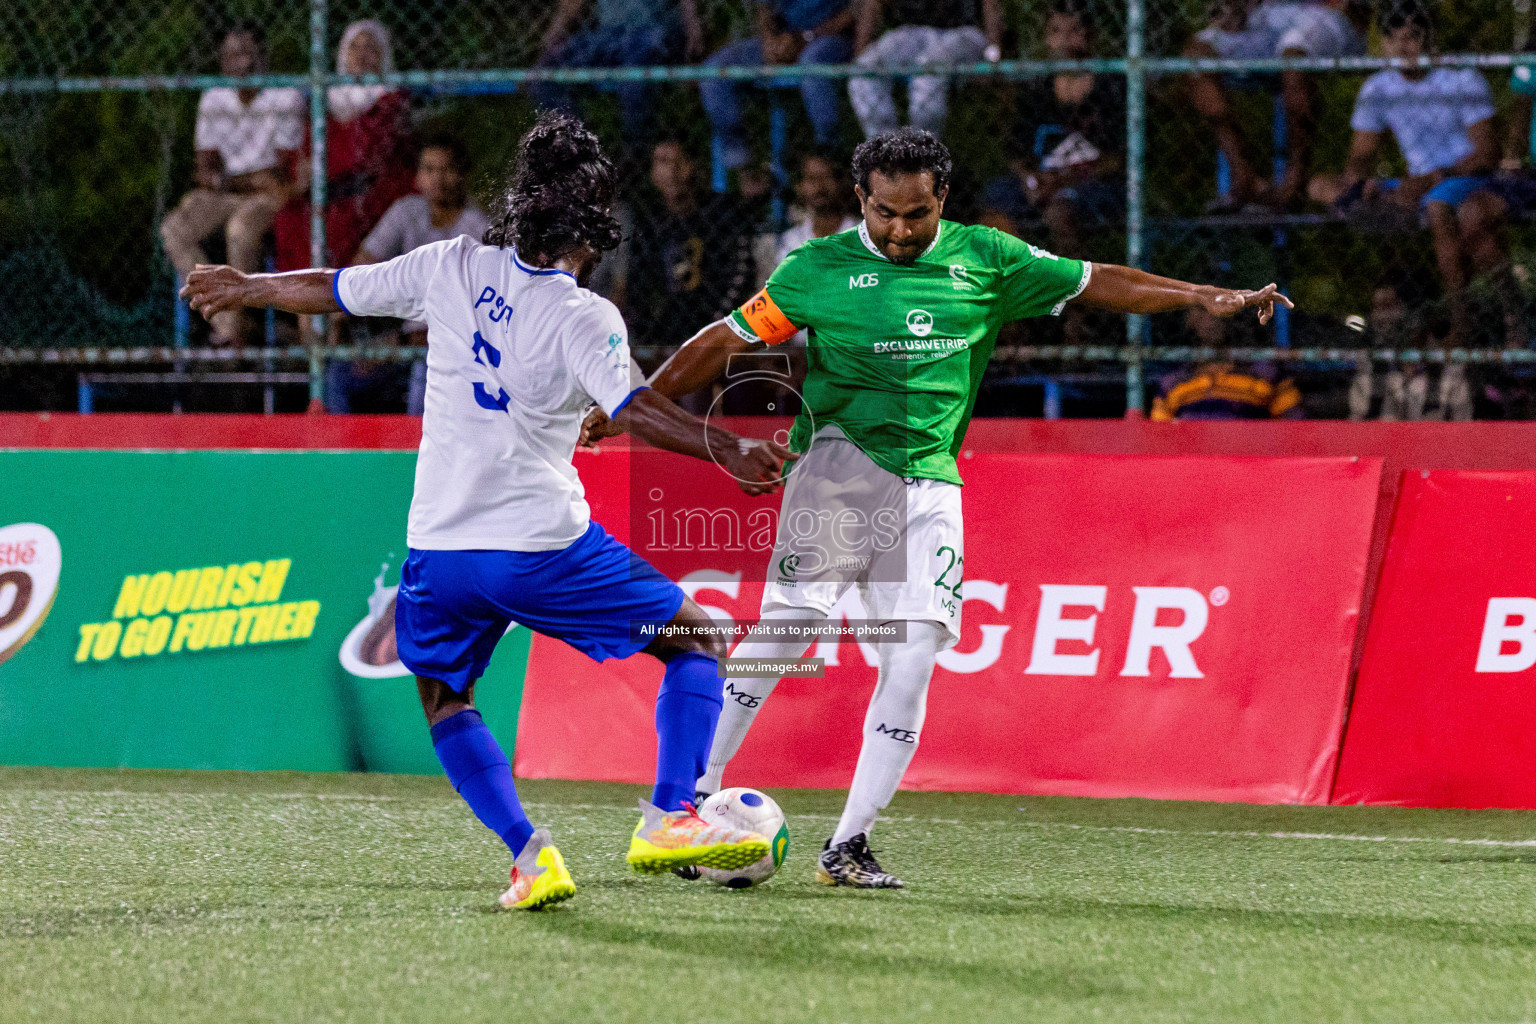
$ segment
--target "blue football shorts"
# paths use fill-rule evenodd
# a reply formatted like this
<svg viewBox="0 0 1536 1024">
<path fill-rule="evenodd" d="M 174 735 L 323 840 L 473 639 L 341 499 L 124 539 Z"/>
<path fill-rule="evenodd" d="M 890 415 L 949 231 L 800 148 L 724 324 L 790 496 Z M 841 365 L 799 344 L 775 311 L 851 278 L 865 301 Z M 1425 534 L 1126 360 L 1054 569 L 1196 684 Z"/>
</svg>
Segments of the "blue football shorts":
<svg viewBox="0 0 1536 1024">
<path fill-rule="evenodd" d="M 643 627 L 664 625 L 674 618 L 685 598 L 682 589 L 592 521 L 584 535 L 563 550 L 534 552 L 491 550 L 411 550 L 403 567 L 396 608 L 397 645 L 401 662 L 416 675 L 439 680 L 461 693 L 484 673 L 496 644 L 513 622 L 564 641 L 597 661 L 625 658 L 647 646 Z"/>
</svg>

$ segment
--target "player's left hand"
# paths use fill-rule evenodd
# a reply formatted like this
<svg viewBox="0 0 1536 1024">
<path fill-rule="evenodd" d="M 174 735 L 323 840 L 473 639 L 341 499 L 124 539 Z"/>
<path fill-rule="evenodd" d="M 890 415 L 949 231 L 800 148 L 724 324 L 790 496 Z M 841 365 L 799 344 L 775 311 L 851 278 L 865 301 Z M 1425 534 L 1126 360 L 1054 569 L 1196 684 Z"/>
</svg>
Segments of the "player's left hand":
<svg viewBox="0 0 1536 1024">
<path fill-rule="evenodd" d="M 239 309 L 243 306 L 243 295 L 247 275 L 233 267 L 220 265 L 216 266 L 199 264 L 189 275 L 179 294 L 198 313 L 206 319 L 220 312 Z"/>
<path fill-rule="evenodd" d="M 1289 309 L 1294 309 L 1294 303 L 1278 291 L 1278 284 L 1272 283 L 1260 290 L 1213 289 L 1201 295 L 1200 302 L 1207 311 L 1217 316 L 1229 316 L 1251 307 L 1257 307 L 1260 325 L 1266 324 L 1272 319 L 1276 303 L 1282 304 Z"/>
<path fill-rule="evenodd" d="M 592 409 L 587 415 L 582 423 L 578 443 L 579 447 L 596 451 L 597 442 L 602 439 L 619 435 L 624 432 L 599 406 Z"/>
</svg>

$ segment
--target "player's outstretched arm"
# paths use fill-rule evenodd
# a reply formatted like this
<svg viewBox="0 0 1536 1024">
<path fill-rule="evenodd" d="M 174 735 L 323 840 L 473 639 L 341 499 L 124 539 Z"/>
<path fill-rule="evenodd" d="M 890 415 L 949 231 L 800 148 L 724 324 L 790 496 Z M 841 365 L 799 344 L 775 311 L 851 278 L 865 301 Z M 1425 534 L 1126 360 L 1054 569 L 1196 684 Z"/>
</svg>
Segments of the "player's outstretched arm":
<svg viewBox="0 0 1536 1024">
<path fill-rule="evenodd" d="M 1146 314 L 1175 311 L 1198 306 L 1217 316 L 1233 315 L 1247 308 L 1257 308 L 1260 324 L 1266 324 L 1272 317 L 1276 302 L 1293 309 L 1293 303 L 1272 283 L 1257 291 L 1228 289 L 1194 284 L 1157 276 L 1133 268 L 1094 262 L 1088 285 L 1076 301 L 1087 306 L 1127 314 Z"/>
<path fill-rule="evenodd" d="M 731 356 L 755 347 L 743 339 L 722 320 L 705 327 L 691 338 L 659 368 L 649 381 L 651 387 L 669 398 L 677 399 L 715 381 L 725 370 Z"/>
<path fill-rule="evenodd" d="M 297 314 L 318 314 L 340 312 L 333 290 L 334 270 L 323 269 L 303 270 L 277 274 L 260 273 L 247 274 L 228 266 L 199 265 L 188 277 L 179 294 L 200 315 L 209 318 L 218 313 L 243 307 L 270 307 Z"/>
<path fill-rule="evenodd" d="M 743 491 L 753 495 L 770 493 L 783 481 L 783 462 L 799 457 L 783 447 L 766 440 L 746 438 L 692 416 L 653 388 L 645 388 L 636 392 L 614 419 L 614 423 L 624 431 L 655 447 L 717 463 L 734 477 Z"/>
<path fill-rule="evenodd" d="M 721 320 L 704 328 L 691 338 L 653 374 L 648 383 L 652 389 L 673 400 L 693 392 L 717 379 L 726 369 L 730 356 L 755 347 L 740 337 Z M 584 447 L 594 447 L 599 440 L 614 436 L 623 431 L 622 424 L 612 422 L 600 408 L 593 408 L 583 423 L 579 444 Z"/>
</svg>

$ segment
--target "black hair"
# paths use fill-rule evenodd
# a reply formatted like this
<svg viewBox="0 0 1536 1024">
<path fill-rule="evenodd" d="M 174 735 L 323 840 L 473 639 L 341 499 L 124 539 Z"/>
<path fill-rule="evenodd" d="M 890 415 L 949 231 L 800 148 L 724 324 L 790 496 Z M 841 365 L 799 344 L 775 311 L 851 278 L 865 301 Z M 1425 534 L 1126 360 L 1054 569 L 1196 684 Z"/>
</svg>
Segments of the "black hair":
<svg viewBox="0 0 1536 1024">
<path fill-rule="evenodd" d="M 438 131 L 425 134 L 420 143 L 417 153 L 423 153 L 429 149 L 442 149 L 449 153 L 452 164 L 460 174 L 468 174 L 470 167 L 469 152 L 467 146 L 461 138 L 448 132 Z"/>
<path fill-rule="evenodd" d="M 1408 25 L 1417 28 L 1422 35 L 1427 45 L 1433 37 L 1433 20 L 1429 11 L 1419 0 L 1395 0 L 1388 5 L 1383 14 L 1381 22 L 1383 32 L 1390 33 Z"/>
<path fill-rule="evenodd" d="M 224 33 L 224 38 L 234 35 L 247 35 L 251 37 L 259 49 L 266 46 L 266 37 L 265 30 L 261 24 L 253 19 L 240 19 L 231 23 Z"/>
<path fill-rule="evenodd" d="M 602 252 L 617 247 L 621 240 L 620 226 L 611 213 L 617 179 L 614 166 L 602 152 L 596 136 L 577 118 L 554 111 L 541 111 L 533 128 L 521 139 L 510 178 L 483 239 L 485 244 L 503 247 L 514 244 L 526 258 L 545 266 L 585 244 Z"/>
<path fill-rule="evenodd" d="M 948 189 L 953 167 L 949 150 L 934 134 L 925 130 L 908 126 L 879 134 L 860 144 L 854 151 L 852 165 L 855 182 L 868 194 L 872 172 L 878 171 L 887 176 L 928 172 L 933 176 L 933 192 L 936 196 Z"/>
<path fill-rule="evenodd" d="M 1065 16 L 1077 18 L 1088 33 L 1092 34 L 1096 29 L 1092 0 L 1051 0 L 1047 8 L 1047 17 L 1054 16 Z"/>
<path fill-rule="evenodd" d="M 817 160 L 823 162 L 835 171 L 841 168 L 846 162 L 830 148 L 818 145 L 805 150 L 800 156 L 797 165 L 803 171 L 805 163 L 811 160 Z"/>
</svg>

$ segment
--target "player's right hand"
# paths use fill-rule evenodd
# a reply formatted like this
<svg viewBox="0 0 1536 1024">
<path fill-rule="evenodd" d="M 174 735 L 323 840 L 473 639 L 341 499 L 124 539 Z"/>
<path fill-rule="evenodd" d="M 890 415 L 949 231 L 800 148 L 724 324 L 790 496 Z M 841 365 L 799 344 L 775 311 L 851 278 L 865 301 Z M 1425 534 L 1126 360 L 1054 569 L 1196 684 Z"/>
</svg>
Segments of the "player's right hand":
<svg viewBox="0 0 1536 1024">
<path fill-rule="evenodd" d="M 242 308 L 246 274 L 229 266 L 199 264 L 189 275 L 179 294 L 181 298 L 187 301 L 190 307 L 207 320 L 217 313 Z"/>
<path fill-rule="evenodd" d="M 722 462 L 747 495 L 769 494 L 784 482 L 784 462 L 798 459 L 799 455 L 771 441 L 752 438 L 738 438 L 735 449 L 722 453 Z"/>
<path fill-rule="evenodd" d="M 623 431 L 606 413 L 600 406 L 595 406 L 585 417 L 582 424 L 578 441 L 578 447 L 595 451 L 598 441 L 608 437 L 619 436 Z"/>
</svg>

